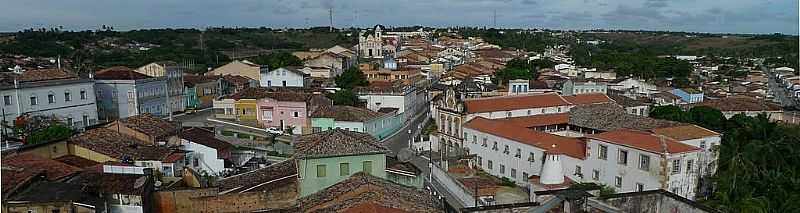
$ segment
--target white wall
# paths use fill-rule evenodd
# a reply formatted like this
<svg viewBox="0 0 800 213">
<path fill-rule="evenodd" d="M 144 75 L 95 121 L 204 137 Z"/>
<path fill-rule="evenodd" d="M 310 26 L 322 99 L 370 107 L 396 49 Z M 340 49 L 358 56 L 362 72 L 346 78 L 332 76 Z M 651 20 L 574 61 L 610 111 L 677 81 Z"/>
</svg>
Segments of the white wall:
<svg viewBox="0 0 800 213">
<path fill-rule="evenodd" d="M 366 129 L 364 127 L 364 123 L 362 122 L 341 121 L 334 121 L 334 128 L 338 128 L 347 130 L 366 133 Z"/>
<path fill-rule="evenodd" d="M 366 95 L 360 95 L 359 98 L 363 100 L 366 100 L 367 104 L 367 108 L 371 110 L 376 111 L 381 108 L 387 107 L 398 108 L 398 114 L 405 112 L 406 108 L 405 100 L 406 100 L 405 96 L 401 95 L 385 95 L 370 94 Z"/>
<path fill-rule="evenodd" d="M 293 72 L 288 70 L 284 68 L 279 68 L 267 72 L 261 73 L 261 78 L 260 83 L 262 87 L 283 87 L 283 82 L 286 81 L 286 87 L 304 87 L 304 76 L 299 73 Z"/>
<path fill-rule="evenodd" d="M 75 128 L 80 128 L 84 126 L 83 121 L 83 116 L 85 116 L 90 125 L 96 123 L 98 118 L 97 111 L 96 100 L 94 92 L 94 82 L 87 81 L 85 82 L 64 84 L 48 86 L 34 87 L 15 89 L 8 89 L 0 91 L 0 96 L 9 96 L 11 100 L 8 106 L 1 102 L 0 105 L 5 112 L 4 117 L 7 122 L 11 122 L 18 116 L 23 113 L 30 113 L 36 115 L 55 115 L 63 119 L 72 118 L 72 123 L 82 122 Z M 49 103 L 48 98 L 49 93 L 53 95 L 56 103 Z M 30 97 L 36 97 L 37 105 L 31 105 Z M 66 101 L 65 93 L 68 90 L 70 94 L 70 101 Z M 81 99 L 81 91 L 85 91 L 85 99 Z"/>
<path fill-rule="evenodd" d="M 568 112 L 570 107 L 566 106 L 556 106 L 554 107 L 532 108 L 505 111 L 485 112 L 469 114 L 467 116 L 467 121 L 473 118 L 478 117 L 482 117 L 492 119 L 518 117 L 534 115 L 548 114 L 559 113 L 563 113 Z"/>
<path fill-rule="evenodd" d="M 184 144 L 183 150 L 191 151 L 192 161 L 188 163 L 192 168 L 197 169 L 203 170 L 211 174 L 218 174 L 224 170 L 224 163 L 223 159 L 219 159 L 217 155 L 217 150 L 213 148 L 197 143 L 182 139 L 182 144 Z M 194 159 L 198 159 L 198 165 L 195 167 L 194 163 Z"/>
</svg>

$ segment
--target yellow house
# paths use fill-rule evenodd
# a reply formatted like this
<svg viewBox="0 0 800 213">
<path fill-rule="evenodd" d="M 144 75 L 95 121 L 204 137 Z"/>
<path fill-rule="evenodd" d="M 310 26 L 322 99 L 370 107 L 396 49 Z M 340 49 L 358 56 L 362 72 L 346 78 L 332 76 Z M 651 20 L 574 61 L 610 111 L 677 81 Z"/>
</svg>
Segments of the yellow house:
<svg viewBox="0 0 800 213">
<path fill-rule="evenodd" d="M 17 150 L 21 153 L 29 153 L 34 154 L 38 156 L 46 158 L 53 159 L 65 156 L 70 154 L 67 142 L 65 139 L 64 141 L 60 141 L 40 144 L 38 144 L 24 147 Z"/>
<path fill-rule="evenodd" d="M 231 75 L 244 76 L 253 79 L 260 79 L 260 74 L 263 68 L 266 73 L 267 67 L 256 64 L 246 60 L 243 61 L 235 60 L 231 62 L 206 73 L 205 75 Z"/>
<path fill-rule="evenodd" d="M 255 99 L 240 99 L 235 101 L 234 105 L 237 116 L 240 121 L 257 121 L 257 100 Z"/>
</svg>

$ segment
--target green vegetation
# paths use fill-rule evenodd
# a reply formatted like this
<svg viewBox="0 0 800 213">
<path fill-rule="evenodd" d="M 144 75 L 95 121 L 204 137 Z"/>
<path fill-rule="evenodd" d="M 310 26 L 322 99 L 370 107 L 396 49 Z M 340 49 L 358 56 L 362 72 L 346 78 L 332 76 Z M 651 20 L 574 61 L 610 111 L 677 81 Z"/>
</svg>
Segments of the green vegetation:
<svg viewBox="0 0 800 213">
<path fill-rule="evenodd" d="M 506 177 L 502 177 L 501 179 L 500 177 L 500 181 L 499 185 L 502 186 L 512 187 L 516 187 L 516 185 L 514 181 Z"/>
<path fill-rule="evenodd" d="M 329 98 L 333 100 L 333 104 L 336 105 L 341 105 L 354 106 L 358 102 L 356 94 L 351 90 L 349 89 L 342 89 L 329 96 Z"/>
<path fill-rule="evenodd" d="M 55 141 L 64 140 L 68 138 L 73 135 L 73 130 L 70 128 L 60 124 L 56 124 L 45 128 L 34 131 L 29 136 L 25 138 L 25 143 L 28 145 L 44 143 Z"/>
<path fill-rule="evenodd" d="M 270 70 L 288 66 L 303 66 L 303 61 L 295 56 L 289 52 L 285 51 L 279 51 L 266 55 L 258 56 L 252 59 L 252 62 L 262 65 L 267 65 Z"/>
<path fill-rule="evenodd" d="M 547 61 L 537 61 L 534 63 L 529 63 L 524 59 L 513 59 L 507 63 L 505 68 L 500 70 L 496 72 L 496 83 L 505 84 L 510 80 L 519 79 L 524 79 L 528 80 L 538 78 L 538 66 L 547 65 Z"/>
<path fill-rule="evenodd" d="M 569 39 L 554 37 L 547 33 L 535 33 L 511 29 L 490 29 L 471 27 L 457 28 L 460 35 L 464 37 L 478 37 L 482 38 L 487 42 L 498 45 L 504 48 L 515 48 L 530 51 L 543 52 L 547 46 L 551 46 L 554 44 L 563 43 Z"/>
<path fill-rule="evenodd" d="M 189 61 L 198 66 L 191 71 L 204 73 L 207 68 L 222 65 L 230 61 L 229 56 L 250 52 L 257 52 L 267 50 L 293 50 L 315 48 L 328 48 L 334 45 L 350 46 L 357 42 L 357 38 L 344 36 L 346 32 L 328 32 L 327 28 L 323 30 L 315 29 L 278 30 L 267 28 L 209 28 L 204 30 L 192 29 L 153 29 L 122 32 L 113 31 L 113 28 L 107 27 L 102 30 L 73 32 L 56 29 L 30 29 L 18 32 L 10 42 L 0 43 L 0 53 L 21 54 L 36 57 L 52 57 L 59 56 L 75 61 L 74 67 L 84 72 L 117 65 L 132 67 L 138 67 L 154 61 L 169 60 L 180 62 Z M 152 45 L 149 50 L 140 50 L 136 47 L 128 49 L 128 45 L 133 43 Z"/>
<path fill-rule="evenodd" d="M 344 89 L 350 90 L 358 86 L 367 86 L 369 83 L 361 70 L 357 66 L 353 66 L 344 71 L 343 73 L 335 78 L 335 82 L 338 87 Z"/>
<path fill-rule="evenodd" d="M 800 188 L 800 157 L 800 151 L 796 148 L 800 143 L 800 126 L 794 125 L 781 124 L 770 121 L 766 114 L 750 117 L 740 114 L 734 116 L 730 119 L 725 119 L 717 109 L 696 107 L 688 112 L 670 107 L 655 108 L 651 116 L 653 117 L 693 123 L 708 128 L 717 130 L 723 133 L 722 143 L 717 147 L 713 147 L 719 154 L 717 172 L 712 176 L 713 186 L 713 193 L 703 202 L 725 212 L 800 212 L 800 196 L 797 192 Z"/>
<path fill-rule="evenodd" d="M 578 44 L 571 49 L 570 53 L 577 66 L 594 67 L 603 70 L 614 70 L 618 76 L 627 76 L 632 75 L 648 79 L 657 78 L 666 78 L 670 77 L 687 79 L 693 69 L 692 65 L 685 61 L 678 60 L 673 58 L 666 58 L 656 57 L 664 50 L 655 50 L 651 47 L 647 47 L 630 42 L 621 42 L 609 42 L 598 45 Z"/>
</svg>

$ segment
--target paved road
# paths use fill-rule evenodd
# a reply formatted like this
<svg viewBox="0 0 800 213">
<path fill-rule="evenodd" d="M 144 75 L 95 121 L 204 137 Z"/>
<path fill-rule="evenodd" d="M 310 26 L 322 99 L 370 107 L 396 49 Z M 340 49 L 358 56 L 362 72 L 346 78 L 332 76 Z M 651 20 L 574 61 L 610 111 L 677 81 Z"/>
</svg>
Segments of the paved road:
<svg viewBox="0 0 800 213">
<path fill-rule="evenodd" d="M 779 84 L 772 71 L 765 67 L 761 67 L 763 71 L 768 74 L 768 84 L 769 92 L 773 95 L 775 100 L 780 103 L 782 107 L 789 108 L 794 108 L 798 107 L 798 100 L 788 96 L 787 91 L 782 84 Z"/>
</svg>

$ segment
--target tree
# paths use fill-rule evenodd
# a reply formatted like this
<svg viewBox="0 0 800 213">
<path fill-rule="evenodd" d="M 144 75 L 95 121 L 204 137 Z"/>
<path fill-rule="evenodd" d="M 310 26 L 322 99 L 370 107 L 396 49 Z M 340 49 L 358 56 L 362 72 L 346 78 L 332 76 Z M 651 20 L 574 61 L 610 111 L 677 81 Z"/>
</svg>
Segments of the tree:
<svg viewBox="0 0 800 213">
<path fill-rule="evenodd" d="M 655 106 L 651 111 L 649 115 L 653 118 L 669 120 L 681 122 L 689 123 L 693 122 L 691 114 L 684 111 L 680 108 L 676 106 Z"/>
<path fill-rule="evenodd" d="M 690 109 L 689 113 L 692 119 L 693 123 L 705 128 L 710 129 L 717 131 L 721 131 L 724 127 L 724 123 L 726 120 L 724 116 L 720 110 L 712 107 L 706 106 L 697 106 Z"/>
<path fill-rule="evenodd" d="M 357 96 L 351 90 L 347 89 L 341 89 L 335 93 L 330 97 L 333 101 L 334 105 L 341 105 L 354 106 L 357 102 Z"/>
<path fill-rule="evenodd" d="M 507 67 L 505 68 L 500 70 L 496 72 L 496 83 L 501 84 L 506 84 L 509 80 L 520 79 L 524 79 L 528 80 L 532 78 L 532 75 L 530 71 L 523 69 L 511 67 Z"/>
<path fill-rule="evenodd" d="M 290 53 L 285 51 L 278 51 L 267 55 L 259 56 L 253 59 L 253 62 L 257 64 L 266 65 L 271 69 L 275 69 L 288 66 L 300 66 L 303 64 L 302 60 Z"/>
<path fill-rule="evenodd" d="M 335 78 L 335 82 L 338 87 L 343 89 L 350 90 L 358 86 L 367 86 L 369 83 L 361 70 L 357 67 L 353 66 L 344 71 L 343 73 Z"/>
</svg>

